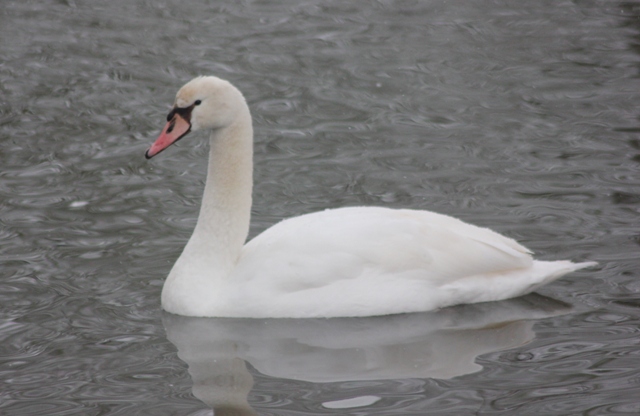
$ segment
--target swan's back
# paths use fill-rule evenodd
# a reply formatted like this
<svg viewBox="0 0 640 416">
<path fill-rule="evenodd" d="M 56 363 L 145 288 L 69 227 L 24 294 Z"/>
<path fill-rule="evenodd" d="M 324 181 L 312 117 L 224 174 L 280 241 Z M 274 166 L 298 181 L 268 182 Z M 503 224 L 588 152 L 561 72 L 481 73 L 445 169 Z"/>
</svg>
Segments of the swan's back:
<svg viewBox="0 0 640 416">
<path fill-rule="evenodd" d="M 362 316 L 421 311 L 457 304 L 502 299 L 529 292 L 547 281 L 549 276 L 560 270 L 568 271 L 566 262 L 534 262 L 527 249 L 516 242 L 487 229 L 471 225 L 451 217 L 426 211 L 400 210 L 372 207 L 354 207 L 325 211 L 288 219 L 272 227 L 245 245 L 231 280 L 243 288 L 237 293 L 244 315 L 259 316 L 290 316 L 291 311 L 306 311 L 304 316 Z"/>
</svg>

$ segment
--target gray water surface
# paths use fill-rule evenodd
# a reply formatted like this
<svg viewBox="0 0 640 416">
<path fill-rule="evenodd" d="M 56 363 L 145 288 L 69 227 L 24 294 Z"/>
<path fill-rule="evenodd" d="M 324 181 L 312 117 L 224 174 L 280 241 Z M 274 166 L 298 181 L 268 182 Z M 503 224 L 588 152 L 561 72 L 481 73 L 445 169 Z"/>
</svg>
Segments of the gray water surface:
<svg viewBox="0 0 640 416">
<path fill-rule="evenodd" d="M 640 2 L 603 0 L 514 2 L 449 0 L 380 2 L 308 1 L 187 2 L 172 0 L 61 1 L 7 0 L 0 13 L 0 415 L 195 415 L 218 414 L 303 415 L 338 414 L 379 415 L 640 415 L 640 281 L 639 277 L 640 145 Z M 493 229 L 528 245 L 540 259 L 596 260 L 601 266 L 569 275 L 524 299 L 402 316 L 352 320 L 197 320 L 168 316 L 159 309 L 161 284 L 193 229 L 202 191 L 208 151 L 204 135 L 191 135 L 153 160 L 145 161 L 144 152 L 158 135 L 177 89 L 193 76 L 211 74 L 230 80 L 244 92 L 253 113 L 256 136 L 254 201 L 251 237 L 283 218 L 338 206 L 373 205 L 433 210 Z"/>
</svg>

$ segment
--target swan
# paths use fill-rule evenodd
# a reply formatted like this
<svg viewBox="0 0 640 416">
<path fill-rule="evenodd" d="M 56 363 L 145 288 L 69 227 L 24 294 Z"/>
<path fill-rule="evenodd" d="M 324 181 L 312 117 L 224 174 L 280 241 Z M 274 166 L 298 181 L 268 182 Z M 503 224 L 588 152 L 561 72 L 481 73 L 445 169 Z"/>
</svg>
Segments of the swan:
<svg viewBox="0 0 640 416">
<path fill-rule="evenodd" d="M 427 211 L 378 207 L 353 207 L 332 209 L 291 218 L 278 223 L 245 244 L 249 228 L 253 178 L 253 130 L 250 110 L 241 92 L 227 81 L 213 76 L 203 76 L 191 80 L 179 90 L 162 132 L 144 155 L 148 160 L 193 131 L 210 130 L 210 154 L 202 202 L 195 229 L 164 283 L 161 296 L 162 308 L 177 315 L 205 317 L 281 318 L 360 317 L 426 311 L 459 304 L 502 300 L 523 295 L 567 273 L 594 265 L 594 262 L 544 261 L 533 260 L 530 251 L 515 241 L 490 230 L 465 223 L 452 217 Z"/>
</svg>

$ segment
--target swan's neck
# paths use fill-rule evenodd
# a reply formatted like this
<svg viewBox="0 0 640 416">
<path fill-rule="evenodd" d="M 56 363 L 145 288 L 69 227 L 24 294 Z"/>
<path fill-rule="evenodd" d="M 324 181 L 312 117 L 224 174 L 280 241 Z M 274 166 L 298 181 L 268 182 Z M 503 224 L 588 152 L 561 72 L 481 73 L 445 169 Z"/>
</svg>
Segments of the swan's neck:
<svg viewBox="0 0 640 416">
<path fill-rule="evenodd" d="M 207 177 L 200 211 L 196 227 L 185 251 L 197 249 L 199 257 L 207 259 L 210 265 L 216 269 L 230 272 L 235 265 L 248 234 L 252 200 L 253 142 L 253 133 L 250 116 L 247 109 L 245 117 L 240 117 L 230 126 L 212 132 L 210 138 L 210 152 Z"/>
<path fill-rule="evenodd" d="M 162 301 L 164 309 L 170 312 L 187 315 L 205 315 L 211 312 L 207 309 L 211 304 L 212 298 L 229 279 L 239 257 L 248 233 L 250 218 L 252 183 L 253 130 L 248 107 L 230 126 L 212 131 L 210 139 L 210 153 L 207 177 L 199 217 L 194 231 L 183 252 L 172 269 L 163 288 Z"/>
</svg>

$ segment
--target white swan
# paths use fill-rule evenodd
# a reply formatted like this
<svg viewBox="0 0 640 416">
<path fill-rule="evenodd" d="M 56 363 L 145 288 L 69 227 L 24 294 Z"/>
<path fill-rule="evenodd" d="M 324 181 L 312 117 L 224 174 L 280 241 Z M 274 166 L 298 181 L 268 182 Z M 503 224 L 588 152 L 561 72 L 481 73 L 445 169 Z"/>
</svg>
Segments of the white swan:
<svg viewBox="0 0 640 416">
<path fill-rule="evenodd" d="M 523 295 L 569 272 L 596 264 L 565 261 L 550 262 L 533 260 L 528 250 L 514 241 L 487 229 L 470 225 L 451 217 L 426 211 L 365 207 L 333 209 L 288 219 L 275 225 L 244 245 L 249 228 L 252 186 L 253 129 L 250 111 L 241 93 L 227 81 L 210 76 L 195 78 L 180 89 L 163 131 L 146 153 L 147 158 L 153 157 L 191 131 L 210 130 L 210 152 L 207 178 L 200 212 L 194 232 L 169 274 L 162 291 L 162 306 L 166 311 L 181 315 L 211 317 L 287 317 L 294 318 L 380 315 L 424 311 L 457 304 L 500 300 Z"/>
</svg>

